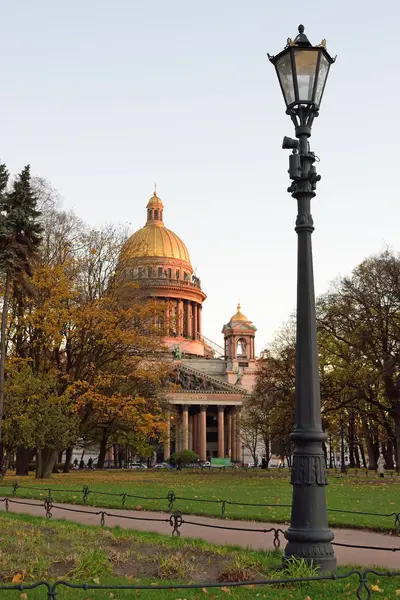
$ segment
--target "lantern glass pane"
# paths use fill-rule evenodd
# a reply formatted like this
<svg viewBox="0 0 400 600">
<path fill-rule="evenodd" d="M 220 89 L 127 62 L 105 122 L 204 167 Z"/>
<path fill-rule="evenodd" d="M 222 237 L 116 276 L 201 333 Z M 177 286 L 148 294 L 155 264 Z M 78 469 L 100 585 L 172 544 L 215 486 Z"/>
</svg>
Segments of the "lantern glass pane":
<svg viewBox="0 0 400 600">
<path fill-rule="evenodd" d="M 322 52 L 319 68 L 318 78 L 315 97 L 315 103 L 319 106 L 321 102 L 322 96 L 330 65 L 326 57 Z"/>
<path fill-rule="evenodd" d="M 313 98 L 313 94 L 319 49 L 297 49 L 294 51 L 299 97 L 299 102 L 311 102 Z"/>
<path fill-rule="evenodd" d="M 293 77 L 291 63 L 290 53 L 288 52 L 283 55 L 277 60 L 275 65 L 283 92 L 285 101 L 287 105 L 292 104 L 295 100 Z"/>
</svg>

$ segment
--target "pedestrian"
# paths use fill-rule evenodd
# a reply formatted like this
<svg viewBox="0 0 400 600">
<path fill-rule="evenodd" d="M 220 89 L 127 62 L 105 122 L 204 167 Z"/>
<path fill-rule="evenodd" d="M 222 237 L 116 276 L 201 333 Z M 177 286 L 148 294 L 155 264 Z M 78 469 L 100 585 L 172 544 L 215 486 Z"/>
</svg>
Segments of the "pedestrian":
<svg viewBox="0 0 400 600">
<path fill-rule="evenodd" d="M 78 469 L 78 461 L 76 457 L 73 463 L 73 467 L 74 469 Z"/>
<path fill-rule="evenodd" d="M 92 458 L 89 458 L 88 463 L 88 469 L 92 469 L 93 467 L 93 462 Z"/>
<path fill-rule="evenodd" d="M 377 463 L 377 471 L 381 478 L 384 478 L 386 462 L 382 453 L 380 453 L 379 456 Z"/>
<path fill-rule="evenodd" d="M 79 465 L 79 469 L 84 469 L 85 467 L 85 463 L 83 459 L 82 458 Z"/>
</svg>

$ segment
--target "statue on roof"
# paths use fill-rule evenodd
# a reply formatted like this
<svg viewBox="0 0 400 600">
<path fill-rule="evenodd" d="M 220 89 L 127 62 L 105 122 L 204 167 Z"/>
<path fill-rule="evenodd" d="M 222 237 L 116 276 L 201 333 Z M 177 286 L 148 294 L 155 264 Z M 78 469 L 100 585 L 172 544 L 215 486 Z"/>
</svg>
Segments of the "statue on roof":
<svg viewBox="0 0 400 600">
<path fill-rule="evenodd" d="M 182 357 L 182 351 L 179 344 L 178 344 L 174 346 L 172 354 L 175 359 L 180 360 Z"/>
</svg>

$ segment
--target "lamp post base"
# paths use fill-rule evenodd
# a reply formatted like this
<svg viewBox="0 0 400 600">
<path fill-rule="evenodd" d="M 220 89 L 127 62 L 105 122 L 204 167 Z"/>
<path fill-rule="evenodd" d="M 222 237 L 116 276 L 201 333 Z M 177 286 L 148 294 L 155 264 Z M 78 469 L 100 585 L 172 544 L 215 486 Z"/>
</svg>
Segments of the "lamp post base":
<svg viewBox="0 0 400 600">
<path fill-rule="evenodd" d="M 322 542 L 321 538 L 332 536 L 330 530 L 313 533 L 318 533 L 318 539 L 314 542 L 310 542 L 310 535 L 308 531 L 302 531 L 305 538 L 307 535 L 307 541 L 293 540 L 301 536 L 301 531 L 291 528 L 285 532 L 285 537 L 293 539 L 286 545 L 283 561 L 284 566 L 287 560 L 293 556 L 297 558 L 303 558 L 308 564 L 319 567 L 318 573 L 336 573 L 337 561 L 330 541 Z"/>
<path fill-rule="evenodd" d="M 336 572 L 336 560 L 331 542 L 334 538 L 334 534 L 329 528 L 327 520 L 326 499 L 327 472 L 321 441 L 324 437 L 323 431 L 315 432 L 308 441 L 304 432 L 297 431 L 291 436 L 296 445 L 293 460 L 291 479 L 293 487 L 291 525 L 285 532 L 285 536 L 288 541 L 285 551 L 285 560 L 292 556 L 303 559 L 308 563 L 319 567 L 319 572 Z"/>
</svg>

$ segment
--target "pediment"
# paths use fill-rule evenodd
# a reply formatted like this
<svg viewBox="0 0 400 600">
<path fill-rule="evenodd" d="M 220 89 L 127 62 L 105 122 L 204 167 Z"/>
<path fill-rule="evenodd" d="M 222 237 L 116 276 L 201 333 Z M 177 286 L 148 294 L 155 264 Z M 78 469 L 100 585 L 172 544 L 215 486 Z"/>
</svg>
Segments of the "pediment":
<svg viewBox="0 0 400 600">
<path fill-rule="evenodd" d="M 171 376 L 171 383 L 180 387 L 182 391 L 199 392 L 231 393 L 240 394 L 247 394 L 246 390 L 240 386 L 221 381 L 211 375 L 197 370 L 182 363 L 178 363 Z"/>
</svg>

